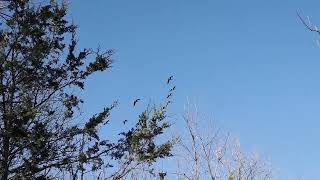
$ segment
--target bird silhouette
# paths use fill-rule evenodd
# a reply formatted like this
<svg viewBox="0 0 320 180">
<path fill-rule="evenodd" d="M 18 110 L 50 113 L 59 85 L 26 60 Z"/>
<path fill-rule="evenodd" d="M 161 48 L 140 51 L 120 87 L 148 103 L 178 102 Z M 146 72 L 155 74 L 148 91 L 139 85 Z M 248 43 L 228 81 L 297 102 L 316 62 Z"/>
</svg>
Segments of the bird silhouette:
<svg viewBox="0 0 320 180">
<path fill-rule="evenodd" d="M 172 93 L 169 93 L 167 96 L 167 98 L 170 98 L 172 95 Z"/>
<path fill-rule="evenodd" d="M 123 124 L 127 124 L 125 123 L 129 120 L 125 120 L 124 119 Z"/>
<path fill-rule="evenodd" d="M 169 84 L 172 79 L 173 81 L 173 76 L 170 76 L 167 81 L 167 84 Z"/>
<path fill-rule="evenodd" d="M 134 107 L 139 100 L 140 102 L 140 99 L 136 99 L 133 104 Z"/>
<path fill-rule="evenodd" d="M 176 86 L 174 86 L 171 90 L 170 88 L 170 92 L 174 91 L 176 88 Z"/>
</svg>

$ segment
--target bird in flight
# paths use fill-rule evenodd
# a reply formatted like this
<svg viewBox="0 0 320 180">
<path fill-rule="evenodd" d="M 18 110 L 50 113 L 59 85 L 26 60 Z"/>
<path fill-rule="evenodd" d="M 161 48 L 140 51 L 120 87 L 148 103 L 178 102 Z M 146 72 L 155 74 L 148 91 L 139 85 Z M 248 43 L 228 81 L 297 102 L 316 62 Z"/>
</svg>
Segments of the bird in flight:
<svg viewBox="0 0 320 180">
<path fill-rule="evenodd" d="M 172 95 L 172 93 L 169 93 L 167 96 L 167 98 L 170 98 Z"/>
<path fill-rule="evenodd" d="M 123 124 L 127 124 L 125 123 L 129 120 L 125 120 L 124 119 Z"/>
<path fill-rule="evenodd" d="M 170 76 L 167 81 L 167 84 L 169 84 L 172 79 L 173 81 L 173 76 Z"/>
<path fill-rule="evenodd" d="M 140 102 L 140 99 L 136 99 L 133 104 L 134 107 L 139 100 Z"/>
<path fill-rule="evenodd" d="M 174 91 L 176 88 L 176 86 L 174 86 L 171 90 L 170 88 L 170 92 Z"/>
</svg>

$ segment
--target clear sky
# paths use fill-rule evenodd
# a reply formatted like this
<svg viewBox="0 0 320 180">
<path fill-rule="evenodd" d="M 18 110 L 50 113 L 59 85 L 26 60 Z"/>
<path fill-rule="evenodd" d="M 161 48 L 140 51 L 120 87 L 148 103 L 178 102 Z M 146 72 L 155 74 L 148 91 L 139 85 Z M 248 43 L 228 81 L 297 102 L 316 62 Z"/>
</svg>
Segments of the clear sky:
<svg viewBox="0 0 320 180">
<path fill-rule="evenodd" d="M 300 9 L 304 15 L 309 15 L 314 23 L 320 25 L 320 0 L 310 0 L 186 0 L 98 0 L 96 1 L 72 1 L 71 6 L 71 15 L 79 28 L 78 34 L 81 47 L 95 47 L 99 44 L 101 48 L 114 48 L 116 52 L 114 68 L 109 72 L 99 74 L 90 80 L 87 90 L 84 94 L 86 101 L 85 110 L 94 113 L 115 100 L 119 100 L 120 104 L 111 118 L 120 125 L 122 118 L 134 118 L 138 111 L 132 108 L 132 102 L 137 97 L 142 99 L 139 108 L 143 108 L 150 100 L 160 101 L 166 94 L 168 88 L 165 83 L 167 77 L 174 74 L 177 87 L 174 103 L 170 110 L 178 115 L 182 112 L 187 97 L 195 100 L 202 112 L 212 115 L 227 130 L 239 137 L 245 149 L 255 149 L 264 156 L 269 157 L 279 179 L 290 179 L 301 176 L 305 179 L 319 179 L 320 165 L 320 49 L 315 41 L 320 37 L 307 31 L 297 18 L 296 11 Z"/>
</svg>

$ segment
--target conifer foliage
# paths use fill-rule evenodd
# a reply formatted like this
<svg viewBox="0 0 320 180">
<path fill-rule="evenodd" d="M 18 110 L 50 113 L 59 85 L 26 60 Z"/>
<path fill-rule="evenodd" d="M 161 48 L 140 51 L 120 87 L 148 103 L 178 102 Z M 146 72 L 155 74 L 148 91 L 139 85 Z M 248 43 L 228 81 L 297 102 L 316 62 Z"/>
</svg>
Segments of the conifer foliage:
<svg viewBox="0 0 320 180">
<path fill-rule="evenodd" d="M 117 103 L 112 104 L 93 116 L 84 123 L 79 123 L 79 106 L 84 102 L 75 92 L 84 90 L 87 77 L 99 71 L 105 71 L 112 67 L 113 50 L 104 51 L 87 48 L 79 50 L 77 46 L 76 26 L 68 21 L 66 17 L 68 8 L 63 2 L 53 1 L 43 1 L 36 3 L 29 0 L 2 0 L 1 5 L 0 16 L 1 20 L 0 31 L 0 176 L 2 180 L 11 179 L 48 179 L 58 177 L 62 172 L 66 172 L 74 179 L 82 178 L 87 171 L 98 171 L 102 168 L 114 167 L 113 173 L 107 176 L 113 179 L 120 179 L 126 176 L 133 168 L 143 163 L 151 164 L 159 158 L 164 158 L 170 155 L 172 143 L 169 139 L 160 145 L 155 142 L 158 136 L 164 132 L 170 125 L 166 120 L 166 105 L 149 108 L 139 116 L 136 125 L 126 132 L 121 132 L 118 140 L 111 140 L 100 135 L 99 130 L 101 126 L 108 125 L 109 121 L 108 117 Z"/>
</svg>

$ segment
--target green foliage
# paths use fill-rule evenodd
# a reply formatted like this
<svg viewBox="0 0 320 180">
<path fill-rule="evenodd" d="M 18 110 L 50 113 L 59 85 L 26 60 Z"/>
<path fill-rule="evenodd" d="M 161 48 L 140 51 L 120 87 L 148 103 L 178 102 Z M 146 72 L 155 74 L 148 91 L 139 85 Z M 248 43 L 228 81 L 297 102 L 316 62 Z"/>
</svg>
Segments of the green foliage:
<svg viewBox="0 0 320 180">
<path fill-rule="evenodd" d="M 232 173 L 228 176 L 228 180 L 234 180 L 234 175 Z"/>
<path fill-rule="evenodd" d="M 100 137 L 99 128 L 109 122 L 108 118 L 112 110 L 116 107 L 117 103 L 112 104 L 90 118 L 84 124 L 80 124 L 75 115 L 84 101 L 76 94 L 72 93 L 72 89 L 84 90 L 86 78 L 98 71 L 104 71 L 111 68 L 113 51 L 109 49 L 105 51 L 90 49 L 77 50 L 76 26 L 68 22 L 66 18 L 67 12 L 67 6 L 56 1 L 43 1 L 40 5 L 27 0 L 7 1 L 7 7 L 4 12 L 1 12 L 2 22 L 0 26 L 0 175 L 2 179 L 44 179 L 52 177 L 50 172 L 68 172 L 75 178 L 90 170 L 96 171 L 102 168 L 105 159 L 119 159 L 126 160 L 126 163 L 153 163 L 159 158 L 170 156 L 170 152 L 173 142 L 169 141 L 157 144 L 155 139 L 164 132 L 170 125 L 165 121 L 166 106 L 155 107 L 145 111 L 139 116 L 138 123 L 127 132 L 122 132 L 119 141 L 112 142 L 105 137 Z M 121 176 L 125 175 L 128 171 L 121 171 Z M 104 167 L 115 167 L 108 163 Z"/>
<path fill-rule="evenodd" d="M 141 113 L 139 117 L 139 120 L 135 127 L 128 132 L 123 134 L 124 138 L 120 139 L 120 144 L 125 148 L 126 148 L 129 153 L 130 157 L 134 157 L 137 161 L 150 163 L 154 162 L 158 158 L 163 158 L 169 156 L 171 156 L 170 151 L 173 144 L 172 140 L 156 146 L 155 138 L 162 134 L 166 128 L 167 129 L 170 125 L 166 122 L 163 122 L 165 118 L 165 109 L 162 107 L 156 108 L 158 107 L 154 107 L 150 109 L 152 110 L 147 110 Z"/>
</svg>

